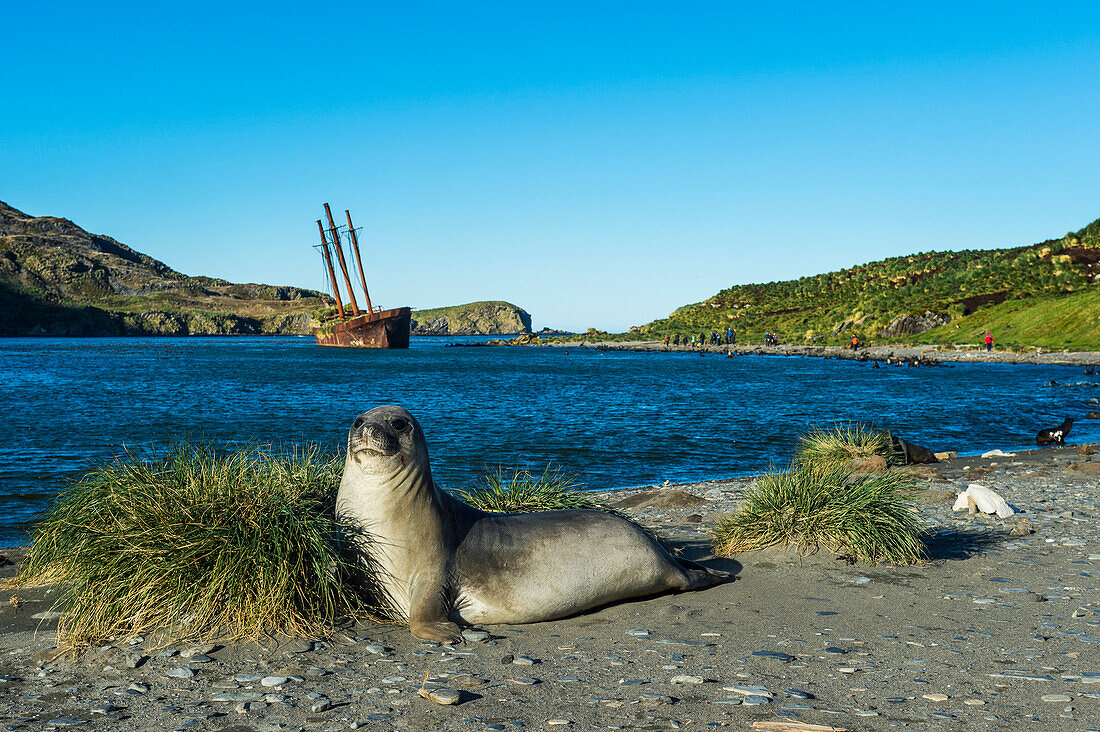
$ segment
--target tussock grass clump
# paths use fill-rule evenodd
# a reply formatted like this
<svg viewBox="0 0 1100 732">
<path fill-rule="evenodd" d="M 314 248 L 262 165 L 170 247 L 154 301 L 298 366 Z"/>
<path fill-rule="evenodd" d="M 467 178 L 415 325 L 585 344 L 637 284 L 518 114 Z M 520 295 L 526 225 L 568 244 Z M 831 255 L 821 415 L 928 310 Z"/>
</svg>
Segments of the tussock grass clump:
<svg viewBox="0 0 1100 732">
<path fill-rule="evenodd" d="M 859 424 L 850 424 L 829 429 L 815 429 L 799 438 L 799 444 L 795 459 L 798 464 L 823 469 L 848 466 L 855 461 L 861 461 L 869 458 L 880 457 L 889 462 L 895 456 L 890 434 L 886 431 Z"/>
<path fill-rule="evenodd" d="M 455 491 L 455 497 L 480 510 L 492 512 L 524 512 L 569 509 L 604 509 L 602 505 L 591 496 L 579 490 L 575 481 L 558 470 L 548 468 L 539 474 L 517 469 L 510 470 L 500 469 L 482 478 L 482 484 L 472 489 Z"/>
<path fill-rule="evenodd" d="M 715 555 L 727 557 L 739 552 L 778 546 L 794 545 L 804 552 L 821 546 L 860 561 L 911 564 L 920 561 L 924 554 L 921 521 L 911 507 L 912 479 L 905 470 L 854 476 L 844 467 L 821 468 L 798 463 L 786 472 L 776 472 L 760 477 L 738 511 L 719 520 L 711 535 Z"/>
<path fill-rule="evenodd" d="M 166 641 L 201 638 L 255 639 L 274 632 L 308 635 L 323 631 L 342 615 L 371 616 L 372 595 L 349 578 L 363 579 L 341 552 L 341 530 L 334 518 L 334 501 L 341 474 L 341 461 L 309 449 L 287 456 L 274 456 L 256 447 L 218 452 L 211 446 L 180 442 L 159 454 L 132 455 L 98 466 L 61 494 L 37 525 L 17 583 L 59 585 L 60 637 L 73 647 L 122 634 L 158 631 L 171 635 Z"/>
</svg>

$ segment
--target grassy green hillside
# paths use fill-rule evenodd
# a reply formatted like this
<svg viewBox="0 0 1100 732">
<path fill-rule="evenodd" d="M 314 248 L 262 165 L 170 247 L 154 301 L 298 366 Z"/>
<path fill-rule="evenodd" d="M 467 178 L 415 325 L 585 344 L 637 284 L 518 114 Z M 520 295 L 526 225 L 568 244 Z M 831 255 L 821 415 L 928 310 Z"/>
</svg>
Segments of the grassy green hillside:
<svg viewBox="0 0 1100 732">
<path fill-rule="evenodd" d="M 975 343 L 979 332 L 993 329 L 998 345 L 1039 346 L 1050 348 L 1100 349 L 1100 327 L 1096 324 L 1100 301 L 1100 223 L 1099 219 L 1078 232 L 1034 245 L 1001 249 L 922 253 L 879 261 L 836 272 L 782 282 L 733 286 L 700 303 L 680 307 L 668 317 L 612 338 L 623 339 L 718 331 L 733 327 L 739 343 L 760 343 L 766 331 L 776 332 L 784 343 L 844 344 L 855 334 L 865 342 Z"/>
<path fill-rule="evenodd" d="M 914 343 L 963 344 L 980 342 L 987 330 L 994 333 L 997 348 L 1023 349 L 1034 346 L 1052 350 L 1100 350 L 1100 287 L 1094 286 L 1082 291 L 1060 296 L 1043 296 L 1026 299 L 1011 300 L 982 309 L 924 333 L 902 339 Z"/>
</svg>

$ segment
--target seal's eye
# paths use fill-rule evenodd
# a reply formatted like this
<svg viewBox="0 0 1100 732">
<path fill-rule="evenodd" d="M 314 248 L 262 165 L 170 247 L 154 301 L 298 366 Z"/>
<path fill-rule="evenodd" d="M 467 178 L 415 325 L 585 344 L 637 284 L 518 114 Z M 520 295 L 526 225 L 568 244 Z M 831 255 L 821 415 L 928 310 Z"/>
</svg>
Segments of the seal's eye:
<svg viewBox="0 0 1100 732">
<path fill-rule="evenodd" d="M 398 433 L 405 432 L 410 424 L 407 421 L 401 418 L 396 418 L 390 422 L 391 427 Z"/>
</svg>

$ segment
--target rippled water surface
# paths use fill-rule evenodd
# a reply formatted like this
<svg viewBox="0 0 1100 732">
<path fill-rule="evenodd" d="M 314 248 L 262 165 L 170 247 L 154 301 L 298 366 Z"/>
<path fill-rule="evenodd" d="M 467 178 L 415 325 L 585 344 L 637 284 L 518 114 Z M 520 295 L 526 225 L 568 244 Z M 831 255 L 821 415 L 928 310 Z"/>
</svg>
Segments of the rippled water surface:
<svg viewBox="0 0 1100 732">
<path fill-rule="evenodd" d="M 549 464 L 563 467 L 588 487 L 601 488 L 738 476 L 789 460 L 798 431 L 850 420 L 871 421 L 932 449 L 968 451 L 1030 444 L 1037 429 L 1100 407 L 1100 377 L 1085 375 L 1081 367 L 982 365 L 872 369 L 870 364 L 809 358 L 700 356 L 696 354 L 618 353 L 579 349 L 446 348 L 451 339 L 415 338 L 408 352 L 318 348 L 311 338 L 0 339 L 0 546 L 24 541 L 29 523 L 60 487 L 97 461 L 119 455 L 125 447 L 154 448 L 180 436 L 220 441 L 256 441 L 285 446 L 312 442 L 337 451 L 355 414 L 382 403 L 403 404 L 417 416 L 428 436 L 436 479 L 448 488 L 468 485 L 494 466 L 542 468 Z M 1070 442 L 1100 439 L 1100 420 L 1083 420 L 1074 426 Z"/>
</svg>

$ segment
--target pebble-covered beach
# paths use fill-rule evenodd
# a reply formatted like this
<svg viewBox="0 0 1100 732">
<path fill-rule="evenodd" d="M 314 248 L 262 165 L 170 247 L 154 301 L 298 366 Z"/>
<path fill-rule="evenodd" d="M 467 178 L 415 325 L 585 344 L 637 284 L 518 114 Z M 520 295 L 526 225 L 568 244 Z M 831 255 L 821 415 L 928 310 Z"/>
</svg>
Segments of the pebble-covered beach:
<svg viewBox="0 0 1100 732">
<path fill-rule="evenodd" d="M 785 549 L 755 552 L 720 561 L 709 556 L 706 533 L 714 515 L 734 509 L 751 480 L 643 488 L 604 494 L 608 502 L 664 536 L 685 556 L 736 573 L 736 581 L 708 590 L 623 603 L 575 618 L 526 626 L 494 626 L 466 630 L 466 642 L 452 647 L 418 641 L 404 627 L 368 624 L 345 627 L 324 638 L 272 639 L 266 644 L 178 644 L 162 648 L 142 637 L 119 638 L 75 657 L 55 650 L 50 590 L 8 590 L 0 614 L 0 719 L 8 730 L 83 729 L 293 730 L 402 729 L 462 730 L 589 729 L 697 730 L 770 728 L 761 723 L 789 722 L 787 729 L 912 730 L 1100 730 L 1100 454 L 1075 446 L 1002 456 L 957 458 L 918 468 L 919 510 L 933 531 L 929 562 L 913 567 L 853 565 L 824 550 L 804 557 Z M 1019 513 L 1006 519 L 951 511 L 955 495 L 975 481 L 1000 493 Z M 0 577 L 14 576 L 22 552 L 8 549 Z"/>
</svg>

